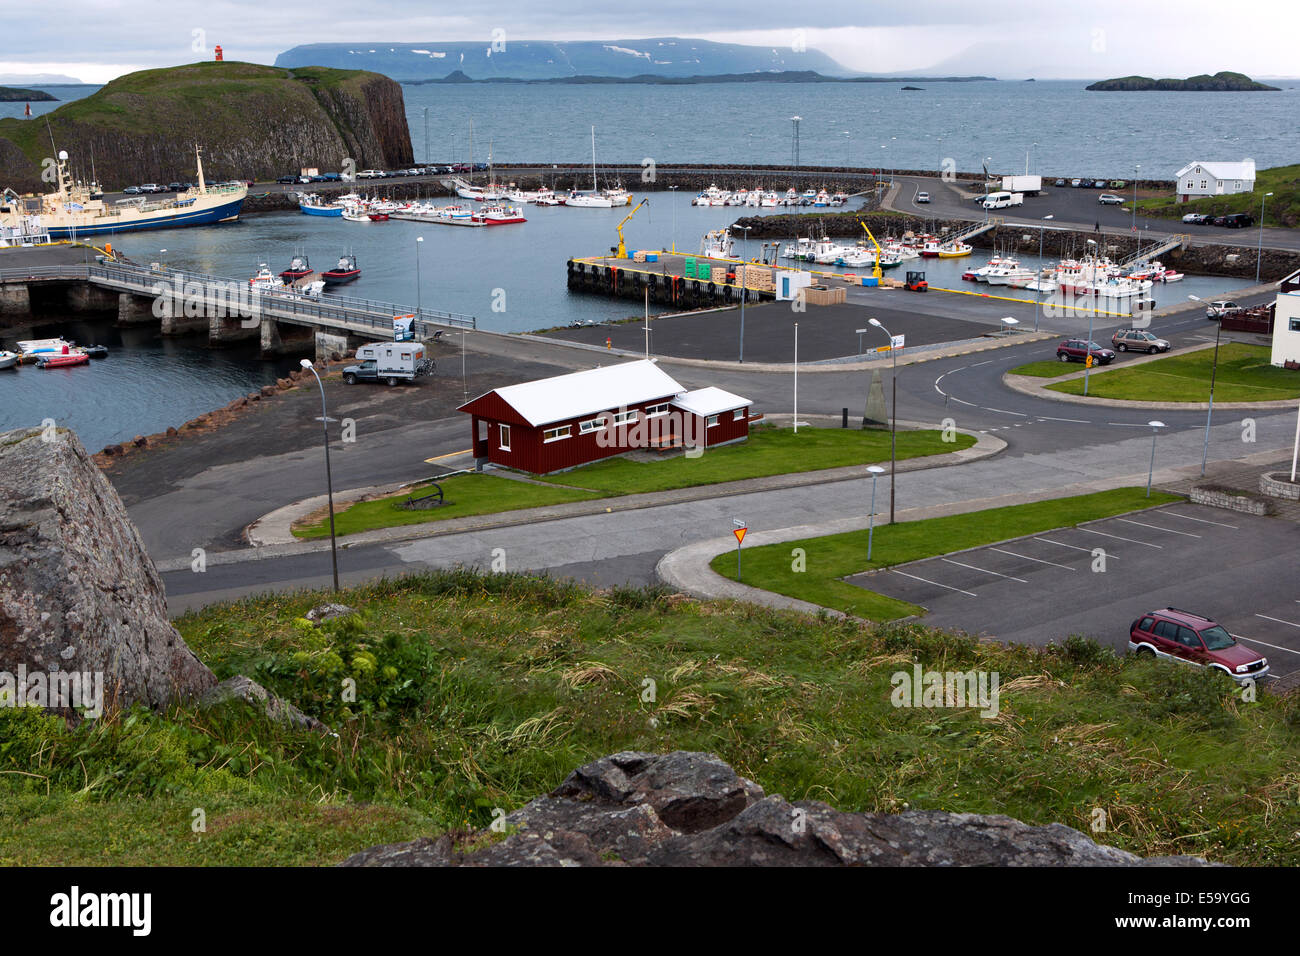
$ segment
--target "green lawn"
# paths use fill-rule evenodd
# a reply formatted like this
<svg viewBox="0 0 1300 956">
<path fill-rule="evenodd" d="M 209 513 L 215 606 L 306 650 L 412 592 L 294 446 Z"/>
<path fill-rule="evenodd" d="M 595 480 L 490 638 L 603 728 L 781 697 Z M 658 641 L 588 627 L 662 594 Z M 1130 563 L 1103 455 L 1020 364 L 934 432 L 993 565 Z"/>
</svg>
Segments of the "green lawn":
<svg viewBox="0 0 1300 956">
<path fill-rule="evenodd" d="M 888 430 L 801 428 L 796 436 L 791 428 L 757 427 L 746 442 L 705 451 L 700 458 L 688 459 L 680 454 L 650 463 L 615 458 L 539 479 L 551 486 L 528 483 L 486 474 L 457 475 L 441 482 L 449 505 L 426 511 L 405 511 L 396 506 L 408 493 L 354 504 L 336 515 L 336 534 L 345 535 L 363 531 L 598 498 L 688 487 L 742 479 L 890 461 L 890 438 Z M 899 431 L 896 438 L 898 460 L 946 453 L 970 447 L 976 440 L 971 436 L 955 432 L 947 442 L 939 430 Z M 292 529 L 298 538 L 321 538 L 329 535 L 328 518 Z"/>
<path fill-rule="evenodd" d="M 641 462 L 615 457 L 541 480 L 600 491 L 609 494 L 634 494 L 774 475 L 884 462 L 890 460 L 890 435 L 887 430 L 801 427 L 797 434 L 791 429 L 766 426 L 752 429 L 748 441 L 705 451 L 699 458 L 689 459 L 680 454 L 653 462 Z M 946 443 L 938 430 L 898 431 L 897 436 L 897 460 L 947 453 L 967 448 L 975 443 L 974 437 L 957 432 Z"/>
<path fill-rule="evenodd" d="M 1048 378 L 1064 375 L 1077 370 L 1069 363 L 1064 363 L 1059 361 L 1036 361 L 1010 369 L 1008 374 L 1012 374 Z"/>
<path fill-rule="evenodd" d="M 475 515 L 509 511 L 582 500 L 598 497 L 595 493 L 563 488 L 553 488 L 485 474 L 454 475 L 440 482 L 447 504 L 435 509 L 408 511 L 396 506 L 407 499 L 407 493 L 354 504 L 335 515 L 336 534 L 343 535 L 381 528 L 417 524 Z M 329 537 L 329 524 L 327 519 L 292 529 L 295 536 L 308 539 Z"/>
<path fill-rule="evenodd" d="M 1300 701 L 1265 694 L 1246 704 L 1214 673 L 1113 654 L 1079 638 L 1043 648 L 1004 647 L 914 624 L 869 626 L 728 603 L 702 603 L 658 589 L 591 592 L 568 583 L 521 576 L 446 572 L 374 583 L 361 588 L 262 597 L 186 615 L 175 622 L 190 647 L 223 678 L 243 672 L 330 725 L 332 736 L 273 725 L 245 705 L 111 713 L 73 728 L 28 708 L 0 708 L 0 865 L 332 865 L 367 846 L 489 825 L 496 807 L 508 812 L 553 789 L 577 766 L 614 751 L 711 751 L 770 792 L 795 800 L 818 799 L 846 811 L 930 810 L 1007 814 L 1036 826 L 1061 821 L 1102 842 L 1145 855 L 1187 853 L 1239 866 L 1300 866 L 1300 806 L 1295 799 L 1300 753 Z M 971 709 L 898 708 L 891 704 L 892 676 L 916 662 L 927 670 L 996 670 L 1000 680 L 999 715 L 987 720 Z M 361 613 L 314 629 L 301 619 L 307 608 L 338 599 Z M 343 679 L 355 680 L 355 701 L 340 698 Z M 205 812 L 206 830 L 194 832 L 195 808 Z M 656 681 L 654 700 L 643 697 L 647 677 Z M 1099 808 L 1108 826 L 1092 833 Z"/>
<path fill-rule="evenodd" d="M 1100 398 L 1150 401 L 1187 402 L 1207 402 L 1215 350 L 1204 349 L 1193 353 L 1173 354 L 1139 366 L 1095 371 L 1090 376 L 1089 395 Z M 1236 343 L 1227 343 L 1220 346 L 1215 391 L 1215 402 L 1257 402 L 1300 398 L 1300 373 L 1269 365 L 1270 348 Z M 1070 394 L 1082 395 L 1084 382 L 1081 378 L 1046 386 L 1051 389 Z"/>
<path fill-rule="evenodd" d="M 1144 488 L 1123 488 L 1103 492 L 912 522 L 876 526 L 870 563 L 866 559 L 869 532 L 865 530 L 745 549 L 742 557 L 743 583 L 873 620 L 888 621 L 923 612 L 917 606 L 846 583 L 841 578 L 869 570 L 891 566 L 1178 500 L 1176 496 L 1154 491 L 1148 500 Z M 711 567 L 726 578 L 736 579 L 736 552 L 728 551 L 714 558 Z M 805 569 L 796 570 L 794 549 L 804 550 Z M 870 505 L 866 500 L 853 503 L 865 512 Z M 877 499 L 878 518 L 882 505 Z"/>
</svg>

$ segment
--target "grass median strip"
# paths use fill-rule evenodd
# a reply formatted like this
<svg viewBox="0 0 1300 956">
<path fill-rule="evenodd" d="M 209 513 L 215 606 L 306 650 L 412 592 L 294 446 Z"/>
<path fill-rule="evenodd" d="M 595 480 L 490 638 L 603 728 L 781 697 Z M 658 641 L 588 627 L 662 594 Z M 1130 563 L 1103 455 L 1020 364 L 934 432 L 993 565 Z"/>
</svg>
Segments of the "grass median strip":
<svg viewBox="0 0 1300 956">
<path fill-rule="evenodd" d="M 455 475 L 440 482 L 449 505 L 410 512 L 399 507 L 407 493 L 356 503 L 336 514 L 337 535 L 600 498 L 676 489 L 767 476 L 890 461 L 890 436 L 888 430 L 801 428 L 797 435 L 789 428 L 758 427 L 746 442 L 707 450 L 698 458 L 688 459 L 679 453 L 651 462 L 618 457 L 527 482 L 486 474 Z M 944 433 L 935 429 L 897 432 L 897 460 L 947 453 L 971 447 L 977 439 L 963 433 Z M 322 511 L 309 516 L 293 528 L 293 535 L 307 540 L 329 536 L 328 516 Z"/>
<path fill-rule="evenodd" d="M 871 562 L 866 561 L 868 530 L 864 530 L 744 549 L 742 583 L 872 620 L 892 620 L 924 612 L 920 607 L 848 583 L 841 579 L 862 572 L 901 564 L 1178 500 L 1177 496 L 1154 491 L 1148 499 L 1143 488 L 1122 488 L 1102 492 L 892 525 L 876 525 Z M 725 578 L 736 579 L 736 552 L 731 550 L 715 557 L 710 566 Z M 803 571 L 795 550 L 803 550 Z"/>
<path fill-rule="evenodd" d="M 1038 361 L 1025 364 L 1009 370 L 1008 374 L 1047 378 L 1052 378 L 1068 374 L 1076 370 L 1071 363 L 1063 362 L 1057 361 Z"/>
<path fill-rule="evenodd" d="M 1192 353 L 1174 354 L 1137 366 L 1094 371 L 1090 376 L 1089 395 L 1093 397 L 1122 400 L 1202 403 L 1207 401 L 1214 359 L 1214 349 L 1203 349 Z M 1215 382 L 1215 402 L 1258 402 L 1300 398 L 1300 373 L 1269 365 L 1270 351 L 1267 347 L 1230 342 L 1221 345 Z M 1053 390 L 1080 396 L 1084 390 L 1082 378 L 1045 386 Z"/>
</svg>

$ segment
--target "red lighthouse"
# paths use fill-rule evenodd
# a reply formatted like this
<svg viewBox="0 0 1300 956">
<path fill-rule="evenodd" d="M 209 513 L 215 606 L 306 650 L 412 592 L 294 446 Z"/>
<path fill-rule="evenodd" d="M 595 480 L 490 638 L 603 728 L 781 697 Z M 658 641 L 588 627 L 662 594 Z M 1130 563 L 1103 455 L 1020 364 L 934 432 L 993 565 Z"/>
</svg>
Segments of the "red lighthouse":
<svg viewBox="0 0 1300 956">
<path fill-rule="evenodd" d="M 215 61 L 223 61 L 223 53 L 221 45 L 215 45 Z"/>
</svg>

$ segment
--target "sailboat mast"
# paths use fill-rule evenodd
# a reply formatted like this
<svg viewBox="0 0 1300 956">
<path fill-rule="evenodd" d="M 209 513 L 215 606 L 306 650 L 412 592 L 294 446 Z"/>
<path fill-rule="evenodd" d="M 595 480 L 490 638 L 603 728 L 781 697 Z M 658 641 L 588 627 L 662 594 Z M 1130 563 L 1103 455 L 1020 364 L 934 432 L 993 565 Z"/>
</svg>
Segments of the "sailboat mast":
<svg viewBox="0 0 1300 956">
<path fill-rule="evenodd" d="M 469 181 L 471 185 L 473 181 L 474 166 L 473 161 L 473 123 L 471 118 L 469 122 Z"/>
<path fill-rule="evenodd" d="M 597 192 L 596 163 L 596 157 L 594 133 L 594 124 L 591 128 L 592 144 L 592 150 L 593 158 L 592 162 L 593 182 L 593 193 Z"/>
</svg>

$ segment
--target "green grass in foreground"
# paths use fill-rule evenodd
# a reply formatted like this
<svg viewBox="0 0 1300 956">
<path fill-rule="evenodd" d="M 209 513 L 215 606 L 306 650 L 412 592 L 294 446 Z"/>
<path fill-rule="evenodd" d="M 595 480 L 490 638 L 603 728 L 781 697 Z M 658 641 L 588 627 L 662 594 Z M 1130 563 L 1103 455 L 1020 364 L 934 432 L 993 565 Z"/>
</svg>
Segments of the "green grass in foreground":
<svg viewBox="0 0 1300 956">
<path fill-rule="evenodd" d="M 1171 355 L 1137 366 L 1094 371 L 1090 377 L 1089 396 L 1101 398 L 1149 401 L 1189 402 L 1207 402 L 1214 354 L 1214 349 L 1204 349 L 1197 352 Z M 1220 346 L 1215 389 L 1215 402 L 1257 402 L 1300 398 L 1300 373 L 1269 365 L 1270 348 L 1239 343 L 1227 343 Z M 1046 386 L 1052 390 L 1081 395 L 1083 391 L 1082 378 Z"/>
<path fill-rule="evenodd" d="M 1064 363 L 1059 361 L 1048 361 L 1044 360 L 1028 363 L 1009 370 L 1008 374 L 1013 374 L 1049 378 L 1060 376 L 1077 370 L 1072 363 Z"/>
<path fill-rule="evenodd" d="M 1122 488 L 1091 494 L 877 527 L 872 546 L 872 562 L 866 562 L 868 531 L 864 530 L 745 549 L 742 559 L 743 583 L 873 620 L 886 621 L 924 612 L 920 607 L 855 586 L 840 579 L 846 576 L 1100 518 L 1179 500 L 1176 496 L 1155 491 L 1146 499 L 1144 488 Z M 728 550 L 710 563 L 717 574 L 736 579 L 736 553 Z M 793 550 L 800 547 L 806 553 L 806 570 L 795 570 Z"/>
<path fill-rule="evenodd" d="M 991 645 L 917 625 L 870 626 L 734 604 L 701 603 L 659 590 L 616 589 L 600 594 L 546 579 L 455 571 L 380 582 L 339 596 L 361 614 L 315 629 L 299 619 L 328 593 L 257 598 L 184 616 L 176 623 L 189 645 L 223 677 L 245 672 L 328 723 L 338 737 L 276 727 L 241 703 L 210 712 L 118 713 L 69 731 L 60 720 L 25 709 L 0 708 L 0 865 L 329 865 L 369 845 L 489 824 L 493 807 L 511 810 L 553 788 L 577 765 L 620 749 L 712 751 L 769 791 L 867 812 L 919 809 L 1008 814 L 1032 824 L 1064 823 L 1089 833 L 1094 807 L 1105 810 L 1109 828 L 1098 839 L 1141 854 L 1188 853 L 1235 865 L 1299 865 L 1300 700 L 1270 697 L 1245 704 L 1212 672 L 1115 656 L 1078 638 L 1043 649 Z M 982 719 L 972 710 L 898 709 L 890 705 L 891 675 L 915 663 L 932 670 L 997 670 L 1002 694 L 997 719 Z M 358 682 L 354 704 L 338 699 L 345 676 Z M 657 680 L 656 702 L 640 700 L 645 677 Z M 193 809 L 206 811 L 206 833 L 192 832 Z"/>
<path fill-rule="evenodd" d="M 487 475 L 458 475 L 441 482 L 450 505 L 425 511 L 404 511 L 395 505 L 406 498 L 407 493 L 355 504 L 336 515 L 336 533 L 342 535 L 380 528 L 423 523 L 464 516 L 508 511 L 580 500 L 681 488 L 743 479 L 889 461 L 891 440 L 887 430 L 801 428 L 797 436 L 792 429 L 757 427 L 746 442 L 705 451 L 701 457 L 689 460 L 680 454 L 649 463 L 617 457 L 539 479 L 556 487 L 550 487 Z M 975 437 L 955 432 L 952 441 L 944 441 L 940 430 L 898 431 L 897 436 L 897 460 L 957 451 L 974 445 Z M 300 538 L 328 537 L 328 518 L 292 530 Z"/>
<path fill-rule="evenodd" d="M 468 516 L 509 511 L 594 498 L 597 494 L 565 488 L 552 488 L 490 475 L 474 473 L 453 476 L 439 482 L 448 504 L 433 509 L 408 511 L 397 507 L 397 503 L 406 500 L 407 493 L 354 504 L 335 515 L 336 535 L 345 535 L 374 529 L 417 524 Z M 329 537 L 329 523 L 327 518 L 292 529 L 296 537 L 310 539 Z M 421 488 L 413 491 L 417 497 L 425 491 Z"/>
<path fill-rule="evenodd" d="M 633 494 L 790 473 L 794 473 L 890 461 L 890 435 L 888 430 L 801 427 L 796 435 L 792 428 L 754 427 L 748 441 L 705 451 L 700 458 L 689 459 L 680 454 L 654 462 L 641 462 L 616 457 L 542 479 L 614 494 Z M 976 443 L 974 437 L 956 432 L 952 441 L 944 442 L 939 430 L 898 431 L 897 436 L 897 460 L 958 451 Z"/>
</svg>

